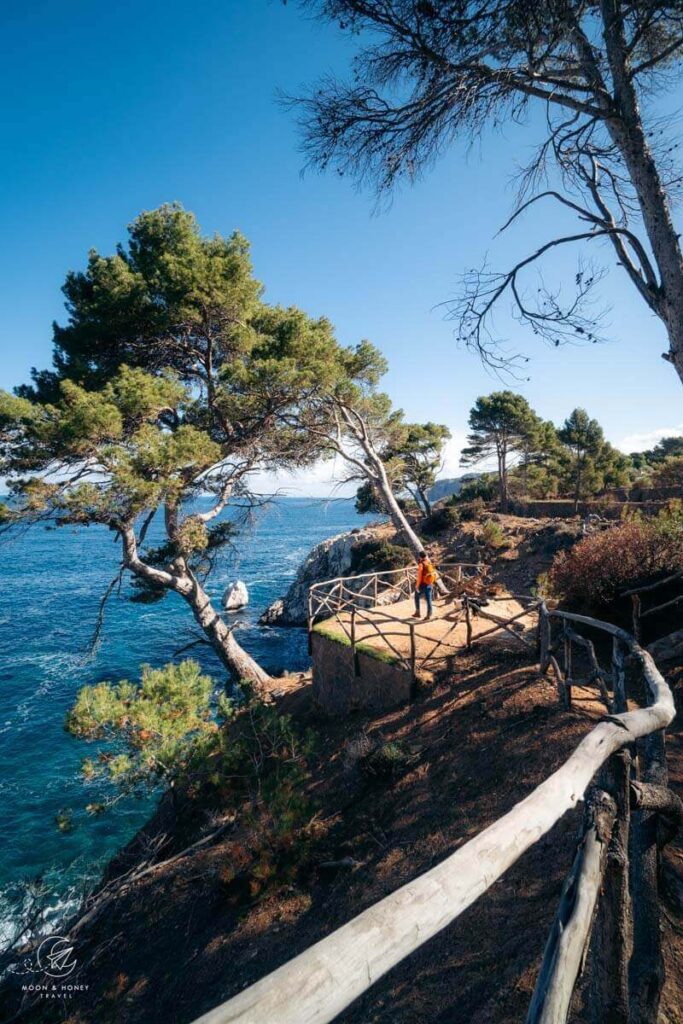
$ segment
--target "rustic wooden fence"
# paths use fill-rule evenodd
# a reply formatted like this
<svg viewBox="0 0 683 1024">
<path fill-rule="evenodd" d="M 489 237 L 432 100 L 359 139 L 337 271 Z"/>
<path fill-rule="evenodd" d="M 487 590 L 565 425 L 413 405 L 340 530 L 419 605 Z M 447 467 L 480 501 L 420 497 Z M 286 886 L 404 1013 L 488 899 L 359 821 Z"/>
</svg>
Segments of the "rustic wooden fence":
<svg viewBox="0 0 683 1024">
<path fill-rule="evenodd" d="M 421 671 L 435 669 L 452 657 L 457 648 L 470 648 L 474 642 L 498 632 L 506 632 L 523 646 L 533 646 L 525 634 L 523 620 L 538 607 L 539 601 L 528 596 L 510 595 L 499 597 L 485 595 L 487 565 L 461 562 L 438 565 L 440 592 L 434 597 L 447 603 L 447 611 L 439 610 L 439 618 L 447 627 L 437 637 L 420 619 L 416 622 L 392 613 L 391 605 L 410 598 L 414 590 L 415 567 L 411 567 L 333 579 L 312 585 L 309 591 L 308 618 L 309 638 L 316 623 L 322 620 L 334 623 L 339 633 L 345 636 L 355 655 L 359 644 L 371 644 L 376 639 L 389 651 L 398 666 L 411 672 L 415 679 Z M 499 602 L 507 602 L 512 598 L 523 607 L 513 616 L 498 615 L 494 609 Z M 473 636 L 473 621 L 476 616 L 492 621 L 492 627 Z M 455 634 L 461 624 L 465 624 L 466 642 L 456 642 Z M 408 639 L 408 650 L 400 649 Z"/>
<path fill-rule="evenodd" d="M 631 597 L 632 611 L 633 634 L 636 640 L 640 641 L 644 621 L 683 602 L 683 571 L 680 571 L 654 583 L 625 591 L 623 597 Z M 678 591 L 673 596 L 658 604 L 650 604 L 651 600 L 657 601 L 657 593 L 665 588 Z"/>
<path fill-rule="evenodd" d="M 308 607 L 308 619 L 309 629 L 319 620 L 353 608 L 358 610 L 390 605 L 411 597 L 414 590 L 416 567 L 411 565 L 395 569 L 336 578 L 314 584 L 309 588 Z M 457 596 L 476 583 L 484 580 L 489 567 L 482 563 L 451 562 L 438 564 L 438 578 L 451 596 Z"/>
<path fill-rule="evenodd" d="M 595 1024 L 655 1024 L 662 981 L 657 871 L 660 847 L 680 824 L 681 804 L 665 785 L 664 732 L 675 716 L 672 693 L 649 654 L 626 632 L 608 623 L 548 608 L 539 603 L 539 640 L 541 671 L 553 670 L 565 707 L 582 664 L 612 710 L 588 733 L 565 763 L 505 815 L 424 874 L 396 890 L 246 990 L 200 1018 L 199 1024 L 321 1024 L 331 1021 L 380 978 L 453 921 L 580 801 L 584 800 L 584 820 L 576 855 L 547 941 L 526 1024 L 560 1024 L 568 1019 L 573 993 L 591 947 L 589 1011 Z M 599 666 L 606 644 L 610 666 Z"/>
</svg>

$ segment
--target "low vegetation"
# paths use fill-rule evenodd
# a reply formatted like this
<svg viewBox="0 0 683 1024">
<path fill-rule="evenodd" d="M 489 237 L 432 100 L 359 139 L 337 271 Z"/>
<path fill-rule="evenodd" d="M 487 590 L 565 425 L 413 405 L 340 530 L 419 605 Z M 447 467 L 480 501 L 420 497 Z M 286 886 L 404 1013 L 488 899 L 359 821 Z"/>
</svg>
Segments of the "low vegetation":
<svg viewBox="0 0 683 1024">
<path fill-rule="evenodd" d="M 411 551 L 404 546 L 392 543 L 387 540 L 379 540 L 375 541 L 368 541 L 354 548 L 351 555 L 350 572 L 356 574 L 387 571 L 401 568 L 413 564 L 415 559 Z"/>
<path fill-rule="evenodd" d="M 67 730 L 73 735 L 89 741 L 101 741 L 97 757 L 84 760 L 82 770 L 86 781 L 102 780 L 113 785 L 117 791 L 132 792 L 153 789 L 161 782 L 171 783 L 192 773 L 215 750 L 220 719 L 227 720 L 233 715 L 232 704 L 224 697 L 220 697 L 214 712 L 211 706 L 213 683 L 194 661 L 188 660 L 176 665 L 171 664 L 160 670 L 143 665 L 141 682 L 137 684 L 124 680 L 117 683 L 104 682 L 82 688 L 66 722 Z"/>
<path fill-rule="evenodd" d="M 233 828 L 236 836 L 231 862 L 224 867 L 222 880 L 247 879 L 252 896 L 265 890 L 268 883 L 287 881 L 305 857 L 316 818 L 306 791 L 315 738 L 311 729 L 298 729 L 293 720 L 245 691 L 228 700 L 223 694 L 214 699 L 216 685 L 191 659 L 159 670 L 144 666 L 140 683 L 103 683 L 83 688 L 67 718 L 67 728 L 73 735 L 99 745 L 96 754 L 82 762 L 85 784 L 101 783 L 110 793 L 106 803 L 88 804 L 91 814 L 103 811 L 122 794 L 150 791 L 161 785 L 170 789 L 177 810 L 179 793 L 192 806 L 202 809 Z M 57 826 L 71 828 L 71 818 L 64 816 Z"/>
<path fill-rule="evenodd" d="M 577 607 L 605 614 L 610 612 L 623 590 L 661 578 L 683 567 L 683 505 L 679 502 L 673 502 L 655 517 L 632 516 L 614 528 L 586 537 L 568 551 L 557 555 L 548 576 L 548 583 L 553 594 L 570 607 Z"/>
<path fill-rule="evenodd" d="M 504 548 L 508 545 L 505 533 L 500 524 L 490 518 L 483 522 L 480 532 L 480 539 L 486 549 L 491 552 L 495 552 Z"/>
<path fill-rule="evenodd" d="M 429 536 L 433 536 L 454 528 L 460 524 L 461 520 L 461 513 L 454 504 L 446 503 L 435 508 L 427 518 L 422 522 L 422 532 Z"/>
</svg>

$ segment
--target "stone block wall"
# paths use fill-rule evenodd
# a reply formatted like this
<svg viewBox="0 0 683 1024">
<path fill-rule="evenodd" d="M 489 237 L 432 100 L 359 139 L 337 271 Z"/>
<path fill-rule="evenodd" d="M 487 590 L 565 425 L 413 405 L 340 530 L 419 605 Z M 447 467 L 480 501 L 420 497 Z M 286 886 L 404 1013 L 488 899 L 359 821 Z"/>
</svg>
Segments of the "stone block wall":
<svg viewBox="0 0 683 1024">
<path fill-rule="evenodd" d="M 411 672 L 398 665 L 384 661 L 362 652 L 357 652 L 355 660 L 351 647 L 322 635 L 314 630 L 311 639 L 313 696 L 320 708 L 328 714 L 348 714 L 357 710 L 381 710 L 408 701 L 413 693 L 413 680 Z"/>
</svg>

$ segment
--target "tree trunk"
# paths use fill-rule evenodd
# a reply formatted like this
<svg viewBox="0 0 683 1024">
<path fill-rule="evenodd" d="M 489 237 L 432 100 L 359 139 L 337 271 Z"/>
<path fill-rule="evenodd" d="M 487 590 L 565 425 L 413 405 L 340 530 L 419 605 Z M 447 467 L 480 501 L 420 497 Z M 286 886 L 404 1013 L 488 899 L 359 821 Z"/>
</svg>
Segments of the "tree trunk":
<svg viewBox="0 0 683 1024">
<path fill-rule="evenodd" d="M 498 455 L 499 491 L 501 512 L 506 513 L 508 508 L 508 492 L 507 477 L 506 454 L 505 450 L 499 450 Z"/>
<path fill-rule="evenodd" d="M 669 337 L 670 351 L 663 356 L 673 364 L 683 383 L 683 256 L 678 235 L 672 219 L 669 201 L 643 127 L 636 89 L 631 75 L 624 34 L 623 17 L 620 5 L 616 0 L 601 0 L 606 49 L 614 86 L 614 105 L 618 113 L 616 117 L 607 118 L 606 123 L 612 139 L 620 151 L 636 192 L 643 222 L 661 278 L 661 286 L 653 296 L 652 307 L 664 322 Z"/>
<path fill-rule="evenodd" d="M 273 682 L 272 678 L 237 642 L 228 628 L 213 607 L 207 594 L 187 567 L 183 558 L 174 562 L 173 571 L 158 569 L 146 563 L 139 557 L 135 532 L 131 523 L 120 527 L 120 534 L 123 547 L 123 565 L 140 579 L 156 587 L 176 592 L 187 602 L 214 651 L 232 676 L 251 683 L 261 696 L 265 696 Z"/>
<path fill-rule="evenodd" d="M 410 525 L 404 513 L 398 504 L 380 458 L 373 451 L 372 455 L 368 452 L 374 469 L 373 482 L 381 494 L 391 520 L 398 533 L 402 536 L 409 547 L 416 555 L 424 549 L 424 545 Z"/>
<path fill-rule="evenodd" d="M 250 683 L 264 697 L 273 684 L 273 679 L 236 641 L 231 631 L 214 608 L 209 597 L 195 578 L 185 577 L 188 587 L 178 591 L 191 607 L 194 616 L 221 661 L 232 675 L 238 680 Z"/>
<path fill-rule="evenodd" d="M 418 493 L 424 507 L 425 511 L 427 515 L 431 515 L 432 509 L 431 503 L 426 493 L 423 488 L 418 486 L 416 489 Z"/>
<path fill-rule="evenodd" d="M 580 453 L 577 449 L 577 467 L 575 491 L 574 512 L 578 513 L 579 504 L 581 497 L 582 469 L 582 458 Z"/>
<path fill-rule="evenodd" d="M 368 451 L 368 456 L 375 470 L 376 475 L 373 479 L 374 484 L 379 490 L 385 503 L 391 520 L 398 534 L 403 537 L 410 548 L 416 556 L 424 549 L 424 545 L 418 536 L 413 530 L 394 496 L 393 490 L 387 476 L 381 459 L 373 449 L 372 454 Z M 436 590 L 444 596 L 448 591 L 444 581 L 438 577 L 435 584 Z"/>
</svg>

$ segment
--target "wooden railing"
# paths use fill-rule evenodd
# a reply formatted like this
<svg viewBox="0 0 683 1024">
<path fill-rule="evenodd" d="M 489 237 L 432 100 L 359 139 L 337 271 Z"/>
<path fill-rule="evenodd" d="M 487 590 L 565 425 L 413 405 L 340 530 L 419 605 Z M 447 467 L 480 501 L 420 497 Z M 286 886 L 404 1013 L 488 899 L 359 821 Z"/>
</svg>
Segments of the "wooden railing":
<svg viewBox="0 0 683 1024">
<path fill-rule="evenodd" d="M 396 890 L 260 981 L 199 1019 L 202 1024 L 327 1024 L 392 968 L 452 922 L 570 810 L 584 799 L 584 823 L 576 854 L 545 949 L 526 1024 L 558 1024 L 567 1020 L 573 991 L 585 963 L 591 936 L 594 948 L 589 1005 L 594 1022 L 655 1023 L 662 977 L 657 886 L 658 841 L 680 822 L 681 804 L 666 787 L 663 732 L 675 716 L 672 694 L 649 654 L 626 632 L 608 623 L 548 608 L 539 603 L 539 638 L 543 671 L 552 667 L 563 683 L 562 703 L 571 698 L 571 684 L 578 684 L 582 659 L 592 680 L 615 708 L 588 733 L 564 764 L 505 815 L 424 874 Z M 611 647 L 610 668 L 600 668 L 601 638 Z M 626 697 L 641 699 L 642 707 L 626 708 Z"/>
<path fill-rule="evenodd" d="M 416 569 L 414 565 L 395 569 L 336 578 L 313 584 L 309 590 L 308 605 L 309 629 L 316 621 L 353 608 L 358 609 L 387 606 L 409 598 L 414 590 Z M 482 563 L 440 563 L 437 568 L 439 582 L 452 594 L 459 594 L 476 581 L 482 581 L 489 567 Z"/>
<path fill-rule="evenodd" d="M 337 630 L 345 636 L 355 655 L 360 644 L 372 646 L 377 641 L 390 653 L 399 667 L 411 671 L 414 678 L 422 671 L 435 669 L 452 657 L 456 648 L 471 648 L 473 641 L 503 630 L 524 646 L 531 646 L 521 621 L 538 607 L 539 601 L 529 596 L 509 595 L 498 597 L 485 595 L 486 564 L 461 563 L 442 563 L 438 567 L 439 592 L 435 592 L 435 600 L 447 602 L 449 607 L 444 615 L 440 608 L 438 616 L 448 627 L 437 636 L 423 622 L 392 614 L 390 606 L 412 596 L 415 584 L 415 568 L 411 567 L 333 579 L 314 584 L 309 590 L 308 621 L 309 638 L 316 623 L 322 620 L 334 623 Z M 522 606 L 519 612 L 511 616 L 498 615 L 493 610 L 497 602 L 506 602 L 513 598 Z M 490 620 L 493 624 L 490 629 L 473 636 L 473 619 L 478 616 Z M 466 640 L 455 642 L 456 631 L 464 622 Z M 408 650 L 400 650 L 400 640 L 407 641 Z"/>
<path fill-rule="evenodd" d="M 683 602 L 683 571 L 680 571 L 654 583 L 625 591 L 623 597 L 631 597 L 632 611 L 633 635 L 639 642 L 641 637 L 643 621 Z M 672 597 L 656 605 L 649 604 L 650 599 L 657 600 L 657 591 L 669 587 L 676 587 L 680 592 Z M 642 605 L 645 600 L 645 607 Z"/>
</svg>

